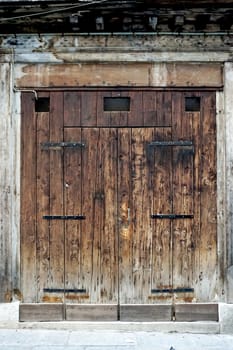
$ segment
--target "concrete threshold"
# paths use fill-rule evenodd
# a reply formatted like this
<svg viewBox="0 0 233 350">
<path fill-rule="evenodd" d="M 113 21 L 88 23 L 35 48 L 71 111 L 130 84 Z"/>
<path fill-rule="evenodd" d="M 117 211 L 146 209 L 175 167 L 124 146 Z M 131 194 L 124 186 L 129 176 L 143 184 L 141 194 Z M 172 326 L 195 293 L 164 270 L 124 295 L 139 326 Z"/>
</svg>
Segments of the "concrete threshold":
<svg viewBox="0 0 233 350">
<path fill-rule="evenodd" d="M 150 332 L 177 333 L 204 334 L 220 334 L 220 324 L 217 322 L 208 322 L 210 321 L 202 322 L 119 322 L 121 321 L 113 322 L 86 322 L 70 321 L 48 322 L 9 322 L 0 322 L 0 328 L 11 329 L 34 329 L 57 330 L 85 331 L 106 330 L 114 331 L 135 332 L 139 331 Z"/>
</svg>

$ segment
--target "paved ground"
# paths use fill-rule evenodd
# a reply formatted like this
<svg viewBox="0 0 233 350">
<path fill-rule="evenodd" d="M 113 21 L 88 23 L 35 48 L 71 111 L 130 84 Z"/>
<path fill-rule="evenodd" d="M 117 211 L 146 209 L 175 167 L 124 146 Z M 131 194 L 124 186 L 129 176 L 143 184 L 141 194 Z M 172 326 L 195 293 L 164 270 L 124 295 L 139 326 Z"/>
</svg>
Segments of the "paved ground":
<svg viewBox="0 0 233 350">
<path fill-rule="evenodd" d="M 15 329 L 0 329 L 0 350 L 89 350 L 177 350 L 233 350 L 233 335 L 221 335 L 211 334 L 207 335 L 201 334 L 160 333 L 152 332 L 136 332 L 102 330 L 100 331 L 81 331 L 67 330 Z"/>
</svg>

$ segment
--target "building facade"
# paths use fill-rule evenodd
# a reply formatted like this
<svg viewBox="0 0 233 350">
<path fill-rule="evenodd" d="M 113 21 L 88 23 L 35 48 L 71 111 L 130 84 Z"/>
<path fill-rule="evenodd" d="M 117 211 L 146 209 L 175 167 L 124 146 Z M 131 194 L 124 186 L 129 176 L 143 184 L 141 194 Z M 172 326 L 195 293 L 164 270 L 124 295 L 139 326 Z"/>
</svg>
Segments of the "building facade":
<svg viewBox="0 0 233 350">
<path fill-rule="evenodd" d="M 232 173 L 233 151 L 232 132 L 233 122 L 232 3 L 227 1 L 215 2 L 215 8 L 210 1 L 199 2 L 194 7 L 190 1 L 173 2 L 137 1 L 120 3 L 115 1 L 79 2 L 75 5 L 43 1 L 30 5 L 7 1 L 1 4 L 1 90 L 0 147 L 1 171 L 0 176 L 1 228 L 0 299 L 4 308 L 17 305 L 15 317 L 21 321 L 58 321 L 71 320 L 175 322 L 204 321 L 216 322 L 222 332 L 232 331 L 233 241 L 233 186 Z"/>
</svg>

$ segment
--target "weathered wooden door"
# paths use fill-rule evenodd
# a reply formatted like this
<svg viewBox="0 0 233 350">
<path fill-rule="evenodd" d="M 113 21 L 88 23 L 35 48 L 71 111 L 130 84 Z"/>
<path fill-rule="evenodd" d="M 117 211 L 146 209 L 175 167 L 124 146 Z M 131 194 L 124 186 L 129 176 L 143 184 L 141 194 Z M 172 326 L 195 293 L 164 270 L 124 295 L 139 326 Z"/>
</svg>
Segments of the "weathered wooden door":
<svg viewBox="0 0 233 350">
<path fill-rule="evenodd" d="M 186 312 L 177 302 L 200 302 L 205 303 L 213 301 L 218 290 L 216 280 L 216 171 L 215 148 L 215 94 L 211 92 L 123 91 L 106 90 L 102 91 L 68 91 L 40 92 L 38 101 L 29 92 L 22 95 L 22 172 L 21 233 L 22 289 L 24 303 L 21 308 L 21 319 L 34 319 L 101 320 L 162 320 L 181 319 Z M 215 315 L 215 307 L 211 312 Z"/>
</svg>

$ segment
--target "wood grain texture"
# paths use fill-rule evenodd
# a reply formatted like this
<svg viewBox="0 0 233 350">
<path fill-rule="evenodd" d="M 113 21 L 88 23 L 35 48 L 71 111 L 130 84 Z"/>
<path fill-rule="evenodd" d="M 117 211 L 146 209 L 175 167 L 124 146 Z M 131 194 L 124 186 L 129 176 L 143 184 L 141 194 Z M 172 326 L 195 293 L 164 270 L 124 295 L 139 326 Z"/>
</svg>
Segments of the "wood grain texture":
<svg viewBox="0 0 233 350">
<path fill-rule="evenodd" d="M 118 310 L 117 305 L 113 305 L 111 304 L 107 305 L 105 304 L 101 305 L 99 304 L 95 305 L 85 304 L 80 305 L 74 304 L 66 304 L 66 320 L 69 321 L 94 321 L 98 322 L 111 321 L 117 321 Z"/>
<path fill-rule="evenodd" d="M 50 220 L 50 235 L 49 239 L 50 247 L 50 272 L 48 288 L 64 288 L 64 223 L 58 220 Z M 63 215 L 64 211 L 64 200 L 63 202 L 64 190 L 63 165 L 63 151 L 59 149 L 57 150 L 50 150 L 50 169 L 49 173 L 50 185 L 49 203 L 50 207 L 50 215 Z M 50 93 L 50 142 L 59 142 L 63 141 L 63 92 Z M 63 298 L 63 295 L 59 293 L 59 297 Z"/>
<path fill-rule="evenodd" d="M 96 92 L 91 92 L 85 91 L 87 92 L 81 92 L 81 125 L 87 127 L 89 126 L 94 127 L 97 125 L 97 96 Z"/>
<path fill-rule="evenodd" d="M 120 129 L 118 132 L 118 182 L 118 199 L 119 241 L 119 282 L 119 303 L 123 303 L 133 302 L 133 252 L 133 221 L 129 219 L 129 210 L 132 210 L 132 189 L 129 163 L 131 164 L 131 129 Z"/>
<path fill-rule="evenodd" d="M 120 318 L 122 321 L 126 321 L 128 322 L 132 321 L 137 322 L 137 321 L 142 322 L 160 322 L 171 321 L 172 319 L 172 309 L 171 305 L 121 305 L 120 308 Z"/>
<path fill-rule="evenodd" d="M 100 270 L 100 299 L 101 303 L 118 303 L 119 278 L 118 280 L 119 272 L 119 254 L 118 250 L 119 244 L 117 214 L 117 199 L 118 193 L 116 177 L 117 179 L 117 130 L 112 128 L 110 129 L 101 129 L 100 137 L 102 141 L 101 144 L 101 157 L 99 166 L 100 172 L 100 187 L 97 193 L 103 194 L 102 198 L 96 198 L 96 202 L 102 203 L 102 226 L 99 227 L 100 233 L 100 249 L 101 253 Z"/>
<path fill-rule="evenodd" d="M 19 320 L 22 322 L 31 322 L 35 321 L 37 322 L 56 321 L 63 321 L 64 319 L 64 305 L 62 304 L 47 304 L 45 303 L 41 304 L 37 303 L 39 304 L 20 304 L 19 315 Z"/>
<path fill-rule="evenodd" d="M 196 303 L 198 304 L 179 304 L 175 305 L 175 320 L 178 322 L 184 322 L 204 321 L 216 321 L 216 323 L 219 319 L 218 316 L 218 304 L 202 304 Z"/>
<path fill-rule="evenodd" d="M 172 226 L 173 240 L 172 244 L 173 248 L 173 288 L 185 288 L 192 287 L 194 282 L 193 274 L 194 250 L 192 241 L 193 239 L 193 219 L 180 219 L 173 221 Z M 193 147 L 187 147 L 175 146 L 172 151 L 172 166 L 173 168 L 172 181 L 173 213 L 180 214 L 193 215 L 193 196 L 194 192 L 193 177 Z M 172 136 L 173 140 L 193 141 L 192 122 L 192 115 L 185 112 L 185 97 L 183 93 L 177 93 L 172 94 L 172 108 L 173 112 L 172 117 Z M 186 293 L 180 293 L 174 297 L 177 299 L 186 297 Z"/>
<path fill-rule="evenodd" d="M 17 252 L 18 246 L 17 234 L 18 230 L 18 211 L 16 210 L 18 203 L 16 199 L 18 195 L 18 185 L 17 181 L 18 169 L 16 161 L 16 154 L 18 155 L 19 148 L 16 131 L 18 128 L 18 116 L 15 118 L 13 111 L 13 96 L 11 86 L 12 82 L 11 78 L 12 70 L 12 65 L 4 60 L 8 56 L 3 54 L 3 59 L 0 66 L 0 75 L 2 83 L 0 87 L 0 98 L 1 102 L 0 111 L 1 115 L 0 124 L 0 157 L 1 161 L 0 184 L 1 189 L 0 192 L 1 223 L 0 228 L 0 257 L 1 255 L 0 264 L 0 302 L 10 302 L 12 299 L 14 286 L 18 281 L 19 275 L 19 271 L 16 272 L 18 260 Z"/>
<path fill-rule="evenodd" d="M 21 70 L 17 71 L 16 80 L 17 87 L 52 87 L 57 86 L 64 87 L 101 86 L 105 87 L 114 86 L 124 86 L 128 87 L 132 86 L 171 87 L 220 87 L 223 85 L 222 76 L 222 65 L 218 63 L 209 63 L 211 57 L 208 56 L 208 64 L 191 63 L 164 63 L 164 55 L 161 63 L 133 63 L 126 62 L 125 64 L 113 63 L 85 64 L 87 63 L 77 64 L 70 62 L 70 64 L 25 64 L 20 66 Z M 112 56 L 110 52 L 111 61 L 116 59 L 116 55 Z M 87 53 L 84 53 L 86 62 L 87 59 Z M 133 57 L 134 61 L 138 59 L 138 52 L 137 57 Z M 122 56 L 129 58 L 131 54 Z M 66 59 L 72 55 L 68 53 Z M 103 58 L 103 53 L 101 53 L 101 61 Z"/>
<path fill-rule="evenodd" d="M 49 113 L 47 112 L 36 113 L 37 129 L 37 149 L 36 166 L 37 170 L 36 193 L 37 224 L 36 240 L 37 260 L 37 282 L 38 284 L 37 301 L 42 303 L 44 296 L 43 288 L 47 288 L 49 282 L 50 276 L 50 229 L 49 222 L 43 219 L 43 215 L 48 215 L 50 212 L 49 196 L 50 198 L 50 183 L 49 179 L 50 165 L 50 152 L 42 150 L 41 143 L 48 142 L 49 138 L 50 126 Z M 49 93 L 40 93 L 39 97 L 49 97 Z"/>
<path fill-rule="evenodd" d="M 83 148 L 66 148 L 64 151 L 64 211 L 65 215 L 83 215 L 82 200 L 82 164 Z M 67 220 L 65 223 L 65 255 L 64 259 L 65 265 L 65 289 L 83 289 L 83 287 L 80 273 L 81 271 L 81 247 L 83 236 L 85 237 L 85 233 L 82 232 L 82 221 L 72 220 Z M 81 128 L 66 128 L 64 131 L 64 140 L 67 142 L 82 142 Z M 71 295 L 66 293 L 65 297 L 71 299 Z M 76 298 L 80 295 L 74 294 L 73 297 Z M 67 114 L 69 114 L 69 109 L 67 105 Z"/>
<path fill-rule="evenodd" d="M 151 187 L 153 191 L 151 214 L 169 214 L 173 212 L 172 203 L 172 152 L 171 147 L 150 147 L 148 156 L 150 161 L 149 165 L 151 173 Z M 162 289 L 171 288 L 172 284 L 172 244 L 171 221 L 168 219 L 153 219 L 152 222 L 153 233 L 152 248 L 152 264 L 153 268 L 152 273 L 152 289 Z M 156 128 L 154 131 L 153 141 L 167 141 L 171 140 L 171 128 Z M 149 297 L 155 302 L 171 302 L 172 295 L 167 295 L 163 293 L 159 293 Z"/>
<path fill-rule="evenodd" d="M 216 121 L 215 94 L 211 93 L 204 93 L 202 96 L 203 102 L 201 112 L 201 131 L 200 138 L 202 141 L 200 146 L 201 148 L 201 163 L 200 168 L 201 214 L 200 220 L 201 224 L 201 238 L 199 246 L 200 252 L 200 284 L 199 286 L 200 300 L 203 300 L 204 295 L 210 301 L 214 300 L 214 296 L 218 293 L 216 280 L 217 264 L 217 245 L 216 247 L 217 237 L 216 224 L 217 220 L 216 197 Z"/>
<path fill-rule="evenodd" d="M 64 94 L 64 127 L 81 126 L 81 92 L 74 91 L 74 92 L 69 91 L 65 91 Z"/>
<path fill-rule="evenodd" d="M 147 148 L 153 137 L 153 128 L 139 129 L 141 128 L 133 128 L 131 132 L 132 133 L 131 164 L 129 162 L 129 167 L 131 171 L 130 177 L 132 193 L 132 203 L 130 209 L 130 215 L 129 220 L 132 221 L 132 259 L 133 263 L 132 267 L 133 273 L 133 285 L 128 287 L 133 290 L 133 303 L 149 303 L 148 294 L 150 293 L 151 285 L 151 270 L 153 270 L 152 259 L 152 230 L 150 217 L 151 205 L 153 194 L 153 190 L 150 186 L 150 169 L 147 165 Z"/>
<path fill-rule="evenodd" d="M 34 107 L 34 95 L 31 93 L 24 93 L 22 96 L 21 106 L 22 104 L 22 127 L 21 131 L 22 135 L 21 142 L 21 150 L 22 154 L 21 161 L 21 193 L 23 194 L 21 198 L 21 268 L 23 272 L 21 281 L 21 285 L 23 296 L 23 302 L 36 302 L 37 281 L 36 260 L 36 117 Z"/>
<path fill-rule="evenodd" d="M 22 207 L 21 220 L 22 283 L 24 303 L 41 302 L 59 303 L 66 302 L 70 304 L 70 318 L 87 317 L 88 311 L 79 312 L 77 305 L 99 305 L 114 305 L 136 305 L 130 317 L 146 321 L 148 305 L 155 305 L 197 301 L 202 302 L 212 302 L 217 292 L 216 270 L 217 260 L 216 205 L 216 157 L 215 92 L 155 91 L 128 91 L 108 89 L 100 91 L 56 91 L 40 94 L 50 97 L 50 112 L 34 112 L 34 101 L 31 94 L 24 92 L 22 102 Z M 104 97 L 120 97 L 130 97 L 131 111 L 104 111 Z M 82 142 L 82 147 L 59 147 L 42 151 L 40 143 L 47 142 Z M 201 98 L 201 111 L 185 112 L 185 96 Z M 85 215 L 85 220 L 44 220 L 42 215 Z M 151 218 L 151 214 L 179 214 L 193 215 L 193 218 Z M 156 145 L 152 142 L 193 141 L 193 146 Z M 156 317 L 154 308 L 150 317 Z M 146 305 L 141 310 L 137 305 Z M 106 310 L 106 316 L 113 317 Z"/>
</svg>

